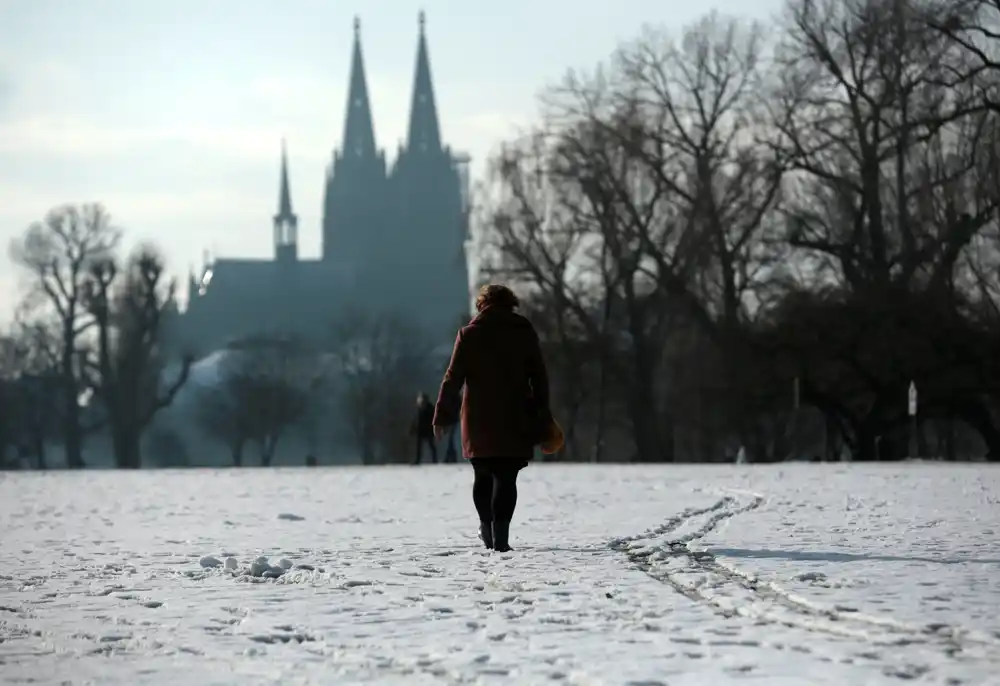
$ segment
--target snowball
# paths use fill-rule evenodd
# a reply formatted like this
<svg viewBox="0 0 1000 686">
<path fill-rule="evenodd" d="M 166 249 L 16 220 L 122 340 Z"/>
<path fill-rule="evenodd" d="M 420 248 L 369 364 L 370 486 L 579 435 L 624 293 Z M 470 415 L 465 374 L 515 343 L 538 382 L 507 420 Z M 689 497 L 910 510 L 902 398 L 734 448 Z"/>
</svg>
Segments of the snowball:
<svg viewBox="0 0 1000 686">
<path fill-rule="evenodd" d="M 252 576 L 259 577 L 271 568 L 270 567 L 267 557 L 259 557 L 250 565 L 249 574 Z"/>
</svg>

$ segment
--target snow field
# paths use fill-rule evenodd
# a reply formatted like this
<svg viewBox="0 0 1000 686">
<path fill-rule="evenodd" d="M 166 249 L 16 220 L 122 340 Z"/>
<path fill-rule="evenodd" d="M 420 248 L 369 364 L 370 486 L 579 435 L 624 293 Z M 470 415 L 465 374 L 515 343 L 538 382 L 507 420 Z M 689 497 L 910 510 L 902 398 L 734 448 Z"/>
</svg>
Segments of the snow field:
<svg viewBox="0 0 1000 686">
<path fill-rule="evenodd" d="M 510 555 L 481 550 L 470 496 L 471 470 L 467 466 L 142 472 L 12 473 L 0 475 L 0 681 L 7 683 L 196 684 L 423 683 L 614 684 L 1000 684 L 1000 469 L 967 465 L 910 464 L 800 466 L 530 466 L 523 474 Z"/>
</svg>

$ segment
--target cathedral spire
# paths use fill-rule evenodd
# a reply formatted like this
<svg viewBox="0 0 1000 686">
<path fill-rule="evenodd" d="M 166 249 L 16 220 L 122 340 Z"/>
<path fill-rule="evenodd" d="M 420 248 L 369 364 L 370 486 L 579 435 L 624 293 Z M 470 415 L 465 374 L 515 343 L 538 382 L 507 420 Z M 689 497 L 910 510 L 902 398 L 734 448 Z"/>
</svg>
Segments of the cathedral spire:
<svg viewBox="0 0 1000 686">
<path fill-rule="evenodd" d="M 365 74 L 360 35 L 360 18 L 354 17 L 354 40 L 347 109 L 342 147 L 344 157 L 374 156 L 375 152 L 374 130 Z"/>
<path fill-rule="evenodd" d="M 419 36 L 408 133 L 407 146 L 410 151 L 437 151 L 441 149 L 441 139 L 430 69 L 425 33 L 426 16 L 422 10 L 418 16 Z"/>
<path fill-rule="evenodd" d="M 291 198 L 287 157 L 286 141 L 282 138 L 281 163 L 278 212 L 273 219 L 275 254 L 277 260 L 297 260 L 297 215 L 293 212 Z"/>
</svg>

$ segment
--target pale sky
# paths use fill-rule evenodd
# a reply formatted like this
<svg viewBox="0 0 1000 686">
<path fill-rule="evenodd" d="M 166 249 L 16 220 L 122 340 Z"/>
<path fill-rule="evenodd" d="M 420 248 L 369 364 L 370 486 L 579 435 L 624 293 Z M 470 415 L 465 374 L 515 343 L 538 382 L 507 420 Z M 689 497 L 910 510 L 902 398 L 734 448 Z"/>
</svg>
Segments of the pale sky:
<svg viewBox="0 0 1000 686">
<path fill-rule="evenodd" d="M 272 254 L 271 216 L 276 212 L 281 138 L 287 138 L 294 209 L 300 217 L 300 255 L 318 255 L 324 170 L 342 134 L 354 16 L 360 16 L 366 69 L 378 143 L 391 159 L 405 132 L 416 49 L 418 11 L 425 10 L 432 72 L 444 141 L 472 155 L 474 174 L 497 144 L 536 117 L 536 93 L 571 68 L 591 69 L 648 23 L 678 30 L 711 9 L 765 19 L 777 10 L 781 0 L 716 0 L 702 3 L 673 0 L 510 0 L 488 3 L 476 0 L 179 0 L 0 0 L 0 326 L 10 318 L 25 277 L 8 259 L 9 241 L 58 203 L 101 201 L 127 233 L 128 244 L 151 238 L 165 250 L 171 271 L 180 276 L 201 264 L 204 249 L 220 257 L 266 257 Z"/>
</svg>

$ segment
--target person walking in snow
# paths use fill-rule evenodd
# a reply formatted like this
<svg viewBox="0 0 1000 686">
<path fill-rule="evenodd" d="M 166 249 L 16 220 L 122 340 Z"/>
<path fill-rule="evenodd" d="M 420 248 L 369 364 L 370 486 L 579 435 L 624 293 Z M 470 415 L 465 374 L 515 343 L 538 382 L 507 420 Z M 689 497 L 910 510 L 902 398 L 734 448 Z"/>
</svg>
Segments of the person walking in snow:
<svg viewBox="0 0 1000 686">
<path fill-rule="evenodd" d="M 440 387 L 433 420 L 435 436 L 440 439 L 460 419 L 463 455 L 471 462 L 474 470 L 473 501 L 480 519 L 480 536 L 485 546 L 499 552 L 509 551 L 509 528 L 517 502 L 517 476 L 533 457 L 534 449 L 544 438 L 552 421 L 549 397 L 549 382 L 538 336 L 532 324 L 517 312 L 519 300 L 507 286 L 492 284 L 481 288 L 475 302 L 477 315 L 458 332 L 451 358 Z"/>
<path fill-rule="evenodd" d="M 434 414 L 434 407 L 430 402 L 426 393 L 420 392 L 417 397 L 416 414 L 411 425 L 411 435 L 416 435 L 416 452 L 413 464 L 417 465 L 421 463 L 422 455 L 422 447 L 426 443 L 430 451 L 432 462 L 436 464 L 437 460 L 436 444 L 432 422 Z"/>
</svg>

